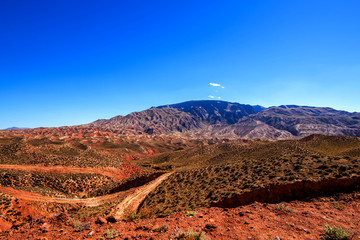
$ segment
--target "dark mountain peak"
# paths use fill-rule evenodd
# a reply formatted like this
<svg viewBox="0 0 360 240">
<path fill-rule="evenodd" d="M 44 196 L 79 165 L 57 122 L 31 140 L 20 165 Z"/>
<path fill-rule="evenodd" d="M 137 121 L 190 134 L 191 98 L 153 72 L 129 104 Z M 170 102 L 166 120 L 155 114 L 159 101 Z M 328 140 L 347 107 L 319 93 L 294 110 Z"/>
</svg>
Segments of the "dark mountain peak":
<svg viewBox="0 0 360 240">
<path fill-rule="evenodd" d="M 157 108 L 174 108 L 179 110 L 185 112 L 189 113 L 198 118 L 211 124 L 220 124 L 218 123 L 227 124 L 233 124 L 239 121 L 243 117 L 257 112 L 253 106 L 249 105 L 215 100 L 194 100 L 175 104 L 160 106 Z"/>
<path fill-rule="evenodd" d="M 267 108 L 260 105 L 254 105 L 252 106 L 256 112 L 260 112 L 267 109 Z"/>
</svg>

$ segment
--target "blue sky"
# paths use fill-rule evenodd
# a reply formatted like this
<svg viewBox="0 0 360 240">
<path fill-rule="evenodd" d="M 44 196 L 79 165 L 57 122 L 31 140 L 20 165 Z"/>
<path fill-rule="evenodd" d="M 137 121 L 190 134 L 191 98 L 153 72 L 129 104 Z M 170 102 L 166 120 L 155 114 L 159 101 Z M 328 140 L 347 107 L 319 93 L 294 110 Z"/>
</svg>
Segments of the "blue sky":
<svg viewBox="0 0 360 240">
<path fill-rule="evenodd" d="M 208 0 L 186 1 L 144 1 L 38 0 L 29 1 L 11 0 L 1 0 L 0 5 L 0 129 L 13 126 L 28 127 L 74 125 L 142 110 L 154 106 L 199 99 L 217 99 L 248 104 L 268 106 L 287 104 L 322 106 L 351 111 L 360 111 L 359 91 L 360 83 L 360 1 L 342 0 L 298 0 L 254 0 L 214 1 Z"/>
</svg>

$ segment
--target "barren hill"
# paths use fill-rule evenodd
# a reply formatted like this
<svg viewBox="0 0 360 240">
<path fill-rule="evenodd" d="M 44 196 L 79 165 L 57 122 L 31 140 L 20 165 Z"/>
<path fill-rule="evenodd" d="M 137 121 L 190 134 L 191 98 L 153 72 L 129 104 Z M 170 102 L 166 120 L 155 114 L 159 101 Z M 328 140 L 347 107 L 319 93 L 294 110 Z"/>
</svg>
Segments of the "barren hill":
<svg viewBox="0 0 360 240">
<path fill-rule="evenodd" d="M 155 107 L 139 112 L 133 112 L 126 116 L 117 116 L 108 120 L 102 119 L 89 124 L 82 125 L 88 127 L 97 127 L 119 131 L 134 131 L 139 133 L 156 134 L 173 134 L 186 132 L 188 136 L 203 137 L 237 138 L 254 139 L 265 139 L 272 140 L 298 138 L 314 134 L 319 134 L 344 136 L 360 136 L 360 122 L 359 113 L 352 113 L 329 108 L 288 105 L 267 108 L 223 101 L 207 100 L 200 101 L 192 101 Z"/>
</svg>

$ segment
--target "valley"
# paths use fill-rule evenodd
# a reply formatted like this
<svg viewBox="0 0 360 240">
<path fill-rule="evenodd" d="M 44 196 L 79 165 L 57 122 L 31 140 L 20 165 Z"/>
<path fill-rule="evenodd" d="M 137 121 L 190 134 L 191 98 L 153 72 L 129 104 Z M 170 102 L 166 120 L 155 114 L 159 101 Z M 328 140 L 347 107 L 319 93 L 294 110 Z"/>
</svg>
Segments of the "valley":
<svg viewBox="0 0 360 240">
<path fill-rule="evenodd" d="M 328 226 L 341 227 L 356 237 L 360 230 L 358 217 L 360 202 L 360 138 L 356 136 L 328 135 L 313 133 L 305 134 L 291 130 L 291 126 L 283 127 L 274 123 L 258 138 L 261 125 L 251 125 L 255 137 L 214 137 L 212 130 L 232 128 L 236 132 L 248 132 L 243 124 L 256 121 L 254 113 L 267 118 L 269 109 L 255 110 L 251 107 L 219 103 L 223 111 L 213 107 L 183 104 L 173 106 L 172 110 L 165 106 L 132 115 L 125 118 L 117 116 L 118 125 L 102 120 L 86 125 L 69 127 L 1 130 L 0 138 L 0 236 L 6 239 L 36 239 L 40 236 L 49 239 L 204 239 L 320 239 Z M 303 122 L 312 115 L 339 115 L 339 111 L 291 107 L 280 107 L 275 114 L 285 115 L 289 110 L 293 119 L 299 110 L 304 116 L 295 122 Z M 352 117 L 351 113 L 341 113 L 345 116 Z M 168 118 L 163 114 L 174 114 Z M 357 134 L 354 127 L 351 133 Z"/>
</svg>

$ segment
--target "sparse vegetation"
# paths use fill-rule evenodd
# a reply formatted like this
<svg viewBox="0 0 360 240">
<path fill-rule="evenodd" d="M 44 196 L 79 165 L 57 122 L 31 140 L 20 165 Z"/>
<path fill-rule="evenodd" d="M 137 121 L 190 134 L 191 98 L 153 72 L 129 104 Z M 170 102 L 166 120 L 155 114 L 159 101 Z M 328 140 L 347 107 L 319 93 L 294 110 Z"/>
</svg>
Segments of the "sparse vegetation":
<svg viewBox="0 0 360 240">
<path fill-rule="evenodd" d="M 92 191 L 94 189 L 103 187 L 105 184 L 109 184 L 113 182 L 110 178 L 99 174 L 67 173 L 58 174 L 54 173 L 33 172 L 29 172 L 5 169 L 0 169 L 0 184 L 3 186 L 16 187 L 28 191 L 33 191 L 46 196 L 54 196 L 61 197 L 72 196 L 76 194 L 84 193 Z"/>
<path fill-rule="evenodd" d="M 118 231 L 113 229 L 107 229 L 104 234 L 105 239 L 113 239 L 117 237 L 118 235 Z"/>
<path fill-rule="evenodd" d="M 168 228 L 169 228 L 167 224 L 166 223 L 161 226 L 161 227 L 154 229 L 155 232 L 159 232 L 162 233 L 167 232 Z"/>
<path fill-rule="evenodd" d="M 147 209 L 141 209 L 138 213 L 137 211 L 129 212 L 125 217 L 125 219 L 129 221 L 132 221 L 136 219 L 141 219 L 148 218 L 152 217 L 153 213 Z"/>
<path fill-rule="evenodd" d="M 195 211 L 188 211 L 184 214 L 187 216 L 194 216 L 198 213 Z"/>
<path fill-rule="evenodd" d="M 349 240 L 353 238 L 354 234 L 353 232 L 349 230 L 345 230 L 340 227 L 336 226 L 324 225 L 324 232 L 321 237 L 321 239 L 326 240 Z"/>
<path fill-rule="evenodd" d="M 176 233 L 171 236 L 171 238 L 181 240 L 208 240 L 208 237 L 204 234 L 206 233 L 194 231 L 191 229 L 187 230 L 189 231 L 184 231 L 176 230 Z"/>
<path fill-rule="evenodd" d="M 277 204 L 275 207 L 276 210 L 278 211 L 293 212 L 295 211 L 293 209 L 288 207 L 284 204 Z"/>
<path fill-rule="evenodd" d="M 143 217 L 142 214 L 135 211 L 134 212 L 130 212 L 130 213 L 126 215 L 125 219 L 129 221 L 132 221 L 136 219 L 141 219 Z"/>
<path fill-rule="evenodd" d="M 336 209 L 341 211 L 344 210 L 344 205 L 338 202 L 333 202 L 333 207 Z"/>
<path fill-rule="evenodd" d="M 123 180 L 115 180 L 102 174 L 74 173 L 56 173 L 1 169 L 0 174 L 0 185 L 50 196 L 69 198 L 95 197 L 116 192 L 121 196 L 118 201 L 99 201 L 100 206 L 90 207 L 72 202 L 65 206 L 62 202 L 51 205 L 47 203 L 36 203 L 37 209 L 46 208 L 48 212 L 60 209 L 72 214 L 71 220 L 64 220 L 65 228 L 74 231 L 82 231 L 89 226 L 84 218 L 99 216 L 108 216 L 123 197 L 117 190 L 124 191 L 143 185 L 142 178 L 157 173 L 158 169 L 176 170 L 173 174 L 148 195 L 138 211 L 129 213 L 127 217 L 128 221 L 152 217 L 154 215 L 162 216 L 179 211 L 185 211 L 177 216 L 188 221 L 197 221 L 197 211 L 201 212 L 200 216 L 207 219 L 207 215 L 203 214 L 200 207 L 209 207 L 224 200 L 231 200 L 235 197 L 281 185 L 287 186 L 307 180 L 317 183 L 325 179 L 347 178 L 360 175 L 360 169 L 357 149 L 358 145 L 346 137 L 345 147 L 338 146 L 332 151 L 331 137 L 318 137 L 315 141 L 311 139 L 271 142 L 249 142 L 223 141 L 216 139 L 188 143 L 175 139 L 162 139 L 157 142 L 148 136 L 134 140 L 130 138 L 129 142 L 103 138 L 88 140 L 41 139 L 34 141 L 24 138 L 14 140 L 10 138 L 0 141 L 0 163 L 9 163 L 13 158 L 15 164 L 30 165 L 38 163 L 45 168 L 57 164 L 68 166 L 78 166 L 86 162 L 85 168 L 90 166 L 111 167 L 124 170 L 129 165 L 129 177 Z M 151 234 L 156 236 L 166 232 L 175 239 L 206 239 L 205 235 L 200 229 L 184 231 L 171 232 L 174 227 L 170 222 L 168 226 L 161 221 L 162 226 L 152 229 L 150 225 L 142 226 Z M 15 199 L 0 193 L 0 207 L 2 219 L 14 221 L 20 227 L 26 216 L 22 216 Z M 326 226 L 321 239 L 351 239 L 352 233 L 337 227 Z M 272 206 L 267 208 L 278 216 L 291 217 L 293 211 L 300 209 L 291 203 L 270 204 Z M 345 210 L 344 199 L 337 198 L 331 202 L 330 209 Z M 116 230 L 108 229 L 102 237 L 106 239 L 115 238 L 118 234 Z M 215 232 L 220 230 L 215 224 L 214 228 L 203 228 L 203 231 Z M 145 155 L 154 150 L 165 153 L 153 154 Z M 139 221 L 135 221 L 129 225 L 135 226 Z M 344 236 L 349 238 L 334 238 L 334 236 Z M 325 145 L 321 146 L 321 141 L 326 141 Z M 101 225 L 106 224 L 106 218 Z"/>
<path fill-rule="evenodd" d="M 77 220 L 73 220 L 72 223 L 73 227 L 76 228 L 80 227 L 82 224 L 83 223 Z"/>
</svg>

